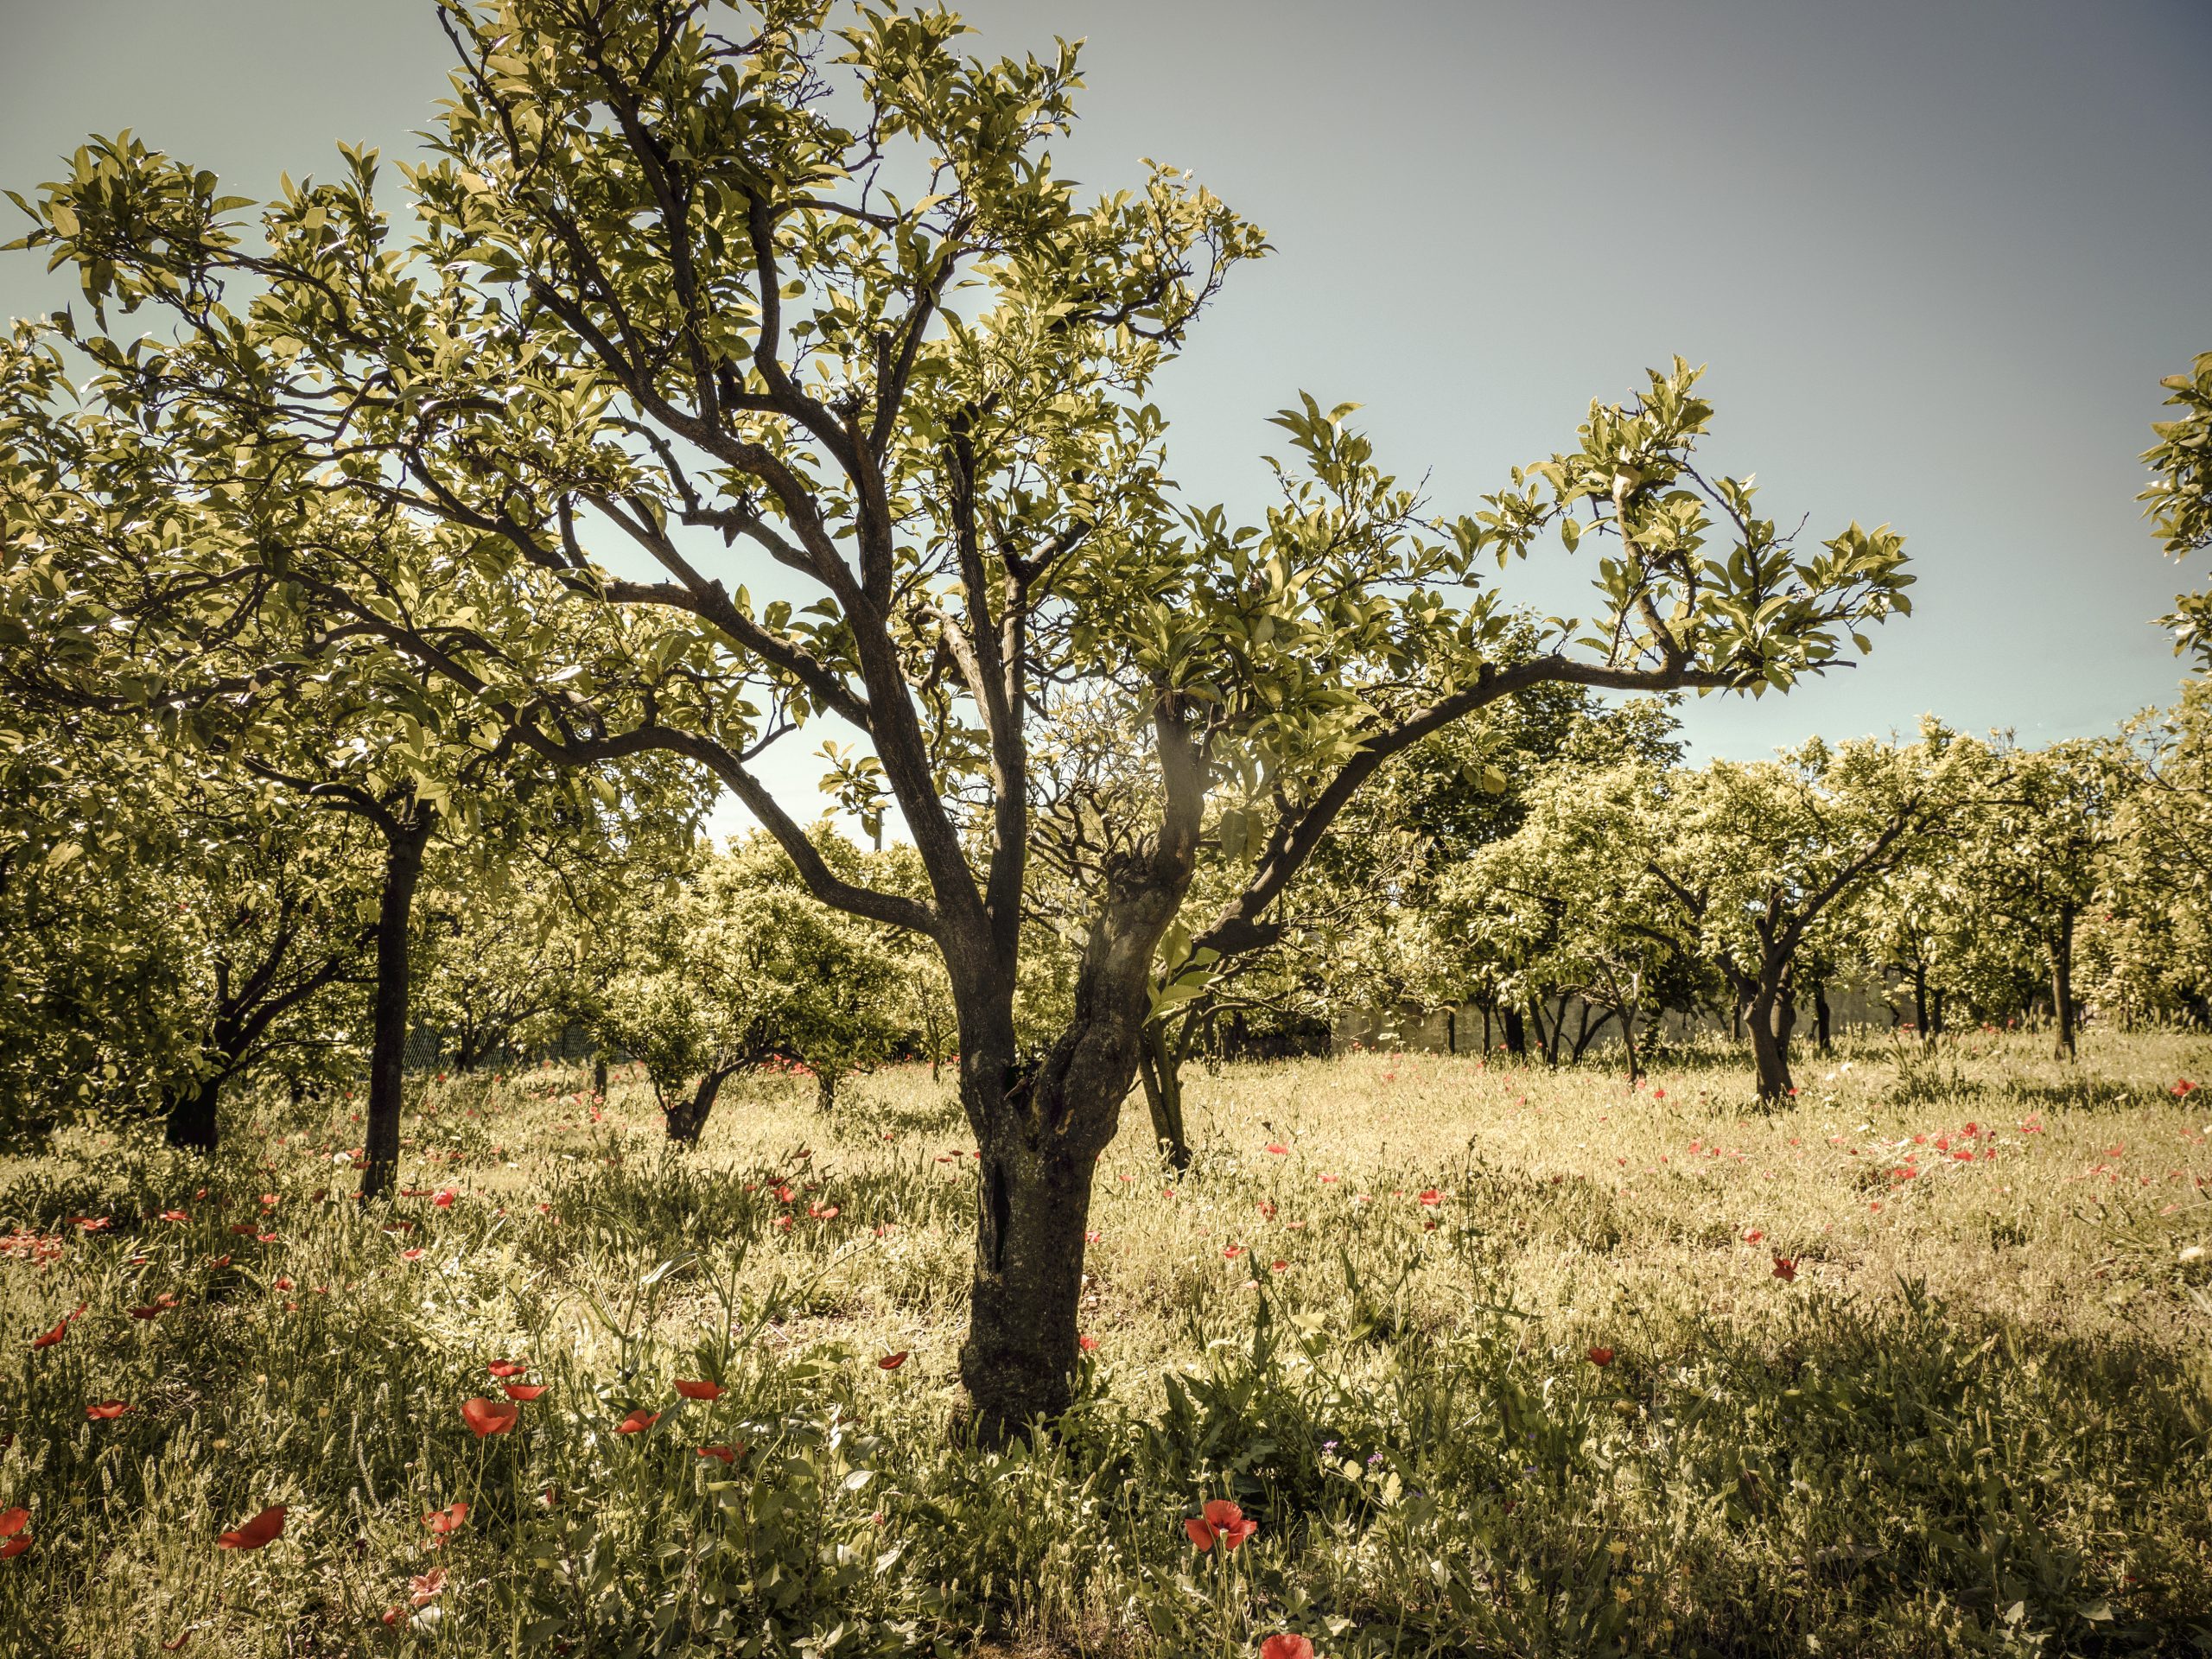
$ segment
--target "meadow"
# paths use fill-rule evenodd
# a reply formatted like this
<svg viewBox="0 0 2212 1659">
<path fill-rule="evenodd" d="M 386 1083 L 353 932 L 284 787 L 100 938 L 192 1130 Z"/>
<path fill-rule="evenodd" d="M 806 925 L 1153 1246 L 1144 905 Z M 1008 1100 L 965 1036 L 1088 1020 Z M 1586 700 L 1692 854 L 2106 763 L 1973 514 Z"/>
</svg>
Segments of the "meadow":
<svg viewBox="0 0 2212 1659">
<path fill-rule="evenodd" d="M 1079 1402 L 1053 1431 L 1007 1454 L 969 1450 L 952 1430 L 973 1235 L 971 1150 L 947 1077 L 906 1066 L 855 1081 L 826 1118 L 804 1078 L 734 1083 L 695 1153 L 669 1153 L 643 1080 L 617 1073 L 602 1105 L 573 1067 L 418 1079 L 410 1086 L 403 1196 L 365 1208 L 353 1197 L 359 1101 L 260 1102 L 212 1161 L 88 1130 L 0 1168 L 0 1651 L 8 1655 L 643 1654 L 1234 1656 L 1294 1632 L 1324 1656 L 2193 1654 L 2212 1649 L 2212 1039 L 2094 1033 L 2077 1066 L 2052 1063 L 2044 1037 L 1981 1032 L 1927 1052 L 1866 1035 L 1803 1065 L 1795 1101 L 1759 1109 L 1740 1056 L 1677 1056 L 1631 1092 L 1615 1071 L 1380 1052 L 1191 1074 L 1195 1166 L 1171 1175 L 1146 1155 L 1141 1101 L 1128 1104 L 1091 1211 Z M 1185 1527 L 1228 1499 L 1256 1529 Z"/>
</svg>

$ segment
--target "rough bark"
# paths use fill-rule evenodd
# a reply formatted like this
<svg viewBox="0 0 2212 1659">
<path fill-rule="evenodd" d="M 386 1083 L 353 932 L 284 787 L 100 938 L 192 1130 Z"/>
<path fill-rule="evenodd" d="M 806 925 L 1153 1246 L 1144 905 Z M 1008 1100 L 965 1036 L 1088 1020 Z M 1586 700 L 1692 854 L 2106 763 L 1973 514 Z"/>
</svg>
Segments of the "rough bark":
<svg viewBox="0 0 2212 1659">
<path fill-rule="evenodd" d="M 2056 1032 L 2055 1058 L 2069 1062 L 2076 1058 L 2077 1013 L 2071 986 L 2071 957 L 2075 919 L 2071 910 L 2061 910 L 2058 926 L 2047 942 Z"/>
<path fill-rule="evenodd" d="M 595 1100 L 603 1104 L 607 1095 L 608 1080 L 607 1058 L 604 1050 L 594 1052 L 592 1076 L 592 1090 Z"/>
<path fill-rule="evenodd" d="M 172 1086 L 168 1091 L 165 1115 L 165 1143 L 173 1147 L 207 1154 L 215 1152 L 218 1143 L 218 1105 L 220 1084 L 217 1077 L 191 1078 Z"/>
<path fill-rule="evenodd" d="M 1823 981 L 1815 983 L 1814 990 L 1815 1033 L 1816 1052 L 1823 1058 L 1833 1055 L 1833 1028 L 1832 1008 L 1827 995 L 1825 984 Z"/>
<path fill-rule="evenodd" d="M 394 821 L 386 828 L 386 861 L 377 932 L 377 977 L 372 1006 L 372 1034 L 360 1197 L 367 1200 L 387 1194 L 397 1183 L 405 1049 L 410 1010 L 410 930 L 414 899 L 434 819 L 426 809 L 406 818 Z"/>
<path fill-rule="evenodd" d="M 1508 1004 L 1500 1010 L 1505 1046 L 1508 1052 L 1516 1056 L 1525 1056 L 1527 1050 L 1525 1023 L 1522 1011 Z"/>
<path fill-rule="evenodd" d="M 1777 1032 L 1778 984 L 1764 977 L 1753 988 L 1747 1004 L 1742 1009 L 1743 1024 L 1749 1030 L 1755 1065 L 1758 1096 L 1762 1102 L 1777 1103 L 1785 1099 L 1795 1090 L 1788 1064 L 1787 1030 Z"/>
<path fill-rule="evenodd" d="M 679 1098 L 675 1104 L 664 1109 L 667 1139 L 679 1147 L 688 1148 L 697 1145 L 721 1086 L 734 1068 L 709 1070 L 701 1076 L 689 1100 Z"/>
<path fill-rule="evenodd" d="M 1146 1097 L 1157 1148 L 1166 1162 L 1178 1173 L 1189 1167 L 1192 1158 L 1185 1132 L 1179 1063 L 1165 1032 L 1157 1022 L 1148 1028 L 1139 1056 L 1138 1074 Z"/>
</svg>

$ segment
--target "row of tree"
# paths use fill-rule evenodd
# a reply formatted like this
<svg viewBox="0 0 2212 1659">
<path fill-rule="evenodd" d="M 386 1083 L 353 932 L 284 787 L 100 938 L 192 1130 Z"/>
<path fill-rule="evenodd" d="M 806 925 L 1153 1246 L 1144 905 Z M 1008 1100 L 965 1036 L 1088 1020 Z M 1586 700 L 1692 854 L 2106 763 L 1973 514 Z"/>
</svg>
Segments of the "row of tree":
<svg viewBox="0 0 2212 1659">
<path fill-rule="evenodd" d="M 1478 717 L 1506 728 L 1588 691 L 1776 693 L 1870 648 L 1873 626 L 1910 608 L 1902 537 L 1852 522 L 1815 543 L 1765 516 L 1751 485 L 1697 461 L 1713 411 L 1680 360 L 1459 512 L 1443 512 L 1391 476 L 1346 416 L 1308 397 L 1278 414 L 1277 499 L 1248 523 L 1179 490 L 1154 389 L 1234 268 L 1267 251 L 1263 234 L 1181 172 L 1154 166 L 1132 188 L 1084 198 L 1051 156 L 1076 117 L 1077 49 L 982 56 L 950 13 L 821 0 L 440 0 L 454 89 L 394 211 L 370 151 L 258 207 L 129 136 L 90 141 L 60 177 L 19 199 L 31 248 L 81 285 L 81 305 L 16 327 L 0 359 L 0 674 L 23 728 L 10 751 L 5 906 L 32 928 L 126 886 L 158 911 L 170 846 L 265 843 L 202 833 L 241 802 L 281 861 L 328 840 L 366 849 L 356 899 L 325 899 L 372 934 L 365 1192 L 391 1185 L 415 943 L 436 890 L 495 886 L 494 870 L 650 866 L 711 791 L 735 798 L 820 905 L 935 956 L 957 1037 L 959 1096 L 978 1148 L 976 1263 L 962 1371 L 980 1432 L 1001 1437 L 1068 1399 L 1095 1165 L 1141 1075 L 1168 1109 L 1178 1013 L 1296 969 L 1249 966 L 1422 875 L 1423 811 L 1482 814 L 1509 767 L 1453 736 Z M 840 859 L 762 777 L 762 756 L 794 741 L 821 741 L 839 804 L 872 828 L 895 810 L 912 855 L 894 867 Z M 10 986 L 11 1024 L 37 1027 L 20 996 L 155 1025 L 171 1017 L 130 950 Z M 1506 592 L 1507 572 L 1539 553 L 1583 562 L 1592 579 L 1583 616 L 1531 619 Z M 2202 545 L 2202 450 L 2182 423 L 2158 511 L 2178 546 Z M 1412 760 L 1439 741 L 1470 751 L 1461 788 L 1433 791 Z M 758 1027 L 733 1020 L 681 1058 L 757 1052 Z M 207 983 L 251 984 L 247 953 L 204 955 Z M 116 1065 L 99 1043 L 31 1079 Z M 183 777 L 208 780 L 210 819 L 181 810 Z M 286 933 L 273 887 L 254 899 L 255 926 Z M 677 898 L 667 938 L 702 931 Z M 306 992 L 260 1027 L 308 1018 Z"/>
</svg>

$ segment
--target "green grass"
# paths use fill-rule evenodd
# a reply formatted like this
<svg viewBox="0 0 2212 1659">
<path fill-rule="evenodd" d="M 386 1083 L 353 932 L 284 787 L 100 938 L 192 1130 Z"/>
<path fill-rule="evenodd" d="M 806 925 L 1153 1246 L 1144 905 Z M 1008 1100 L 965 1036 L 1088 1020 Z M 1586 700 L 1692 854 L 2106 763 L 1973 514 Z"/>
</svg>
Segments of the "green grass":
<svg viewBox="0 0 2212 1659">
<path fill-rule="evenodd" d="M 435 1084 L 407 1131 L 414 1196 L 366 1217 L 350 1201 L 351 1105 L 259 1114 L 212 1166 L 88 1135 L 0 1172 L 0 1224 L 42 1239 L 0 1257 L 0 1507 L 29 1507 L 31 1548 L 0 1564 L 0 1654 L 322 1653 L 1251 1654 L 1270 1632 L 1303 1630 L 1323 1654 L 2192 1654 L 2212 1650 L 2212 1095 L 2177 1100 L 2174 1081 L 2212 1072 L 2206 1039 L 2097 1035 L 2077 1070 L 2050 1065 L 2031 1039 L 1981 1035 L 1924 1060 L 1869 1041 L 1842 1064 L 1803 1060 L 1797 1102 L 1763 1115 L 1732 1058 L 1662 1071 L 1637 1095 L 1598 1069 L 1546 1073 L 1440 1057 L 1370 1055 L 1192 1076 L 1198 1166 L 1170 1179 L 1141 1155 L 1141 1102 L 1101 1172 L 1084 1319 L 1090 1351 L 1077 1410 L 1039 1450 L 983 1456 L 949 1442 L 969 1251 L 970 1144 L 949 1091 L 912 1069 L 858 1082 L 832 1120 L 785 1082 L 729 1091 L 698 1154 L 669 1157 L 642 1084 L 620 1080 L 598 1122 L 568 1071 Z M 510 1433 L 477 1440 L 459 1411 L 513 1357 L 545 1388 Z M 1235 1554 L 1197 1555 L 1181 1522 L 1220 1497 L 1239 1499 L 1260 1531 Z M 259 1551 L 220 1551 L 216 1536 L 273 1503 L 289 1506 L 283 1535 Z M 678 1404 L 676 1377 L 720 1379 L 720 1401 Z M 469 1514 L 441 1543 L 423 1516 L 460 1501 Z M 613 1432 L 633 1408 L 662 1414 L 642 1433 Z M 28 1345 L 84 1302 L 60 1342 Z"/>
</svg>

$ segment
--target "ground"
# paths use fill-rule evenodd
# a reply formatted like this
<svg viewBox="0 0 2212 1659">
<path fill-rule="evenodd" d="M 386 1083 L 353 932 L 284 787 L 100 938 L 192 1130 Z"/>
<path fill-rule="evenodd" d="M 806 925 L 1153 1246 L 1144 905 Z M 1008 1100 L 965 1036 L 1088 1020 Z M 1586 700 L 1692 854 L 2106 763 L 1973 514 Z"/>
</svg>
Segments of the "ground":
<svg viewBox="0 0 2212 1659">
<path fill-rule="evenodd" d="M 1294 1630 L 1324 1655 L 2193 1653 L 2212 1651 L 2212 1039 L 2094 1033 L 2077 1067 L 2050 1062 L 2042 1038 L 1984 1032 L 1924 1052 L 1870 1035 L 1800 1067 L 1801 1095 L 1782 1111 L 1756 1109 L 1738 1057 L 1682 1057 L 1631 1092 L 1617 1072 L 1376 1053 L 1192 1075 L 1198 1166 L 1171 1177 L 1146 1155 L 1141 1101 L 1102 1169 L 1093 1211 L 1081 1402 L 1057 1434 L 1010 1456 L 963 1450 L 950 1433 L 969 1255 L 972 1156 L 949 1089 L 914 1066 L 852 1083 L 827 1119 L 803 1079 L 765 1078 L 728 1092 L 697 1153 L 669 1154 L 642 1080 L 618 1076 L 602 1109 L 575 1070 L 422 1080 L 404 1198 L 365 1213 L 350 1198 L 356 1102 L 262 1106 L 212 1164 L 159 1153 L 125 1125 L 86 1131 L 0 1168 L 0 1511 L 29 1547 L 0 1561 L 0 1653 L 644 1653 L 1243 1655 Z M 1197 1549 L 1184 1522 L 1225 1498 L 1258 1526 L 1236 1548 Z"/>
</svg>

